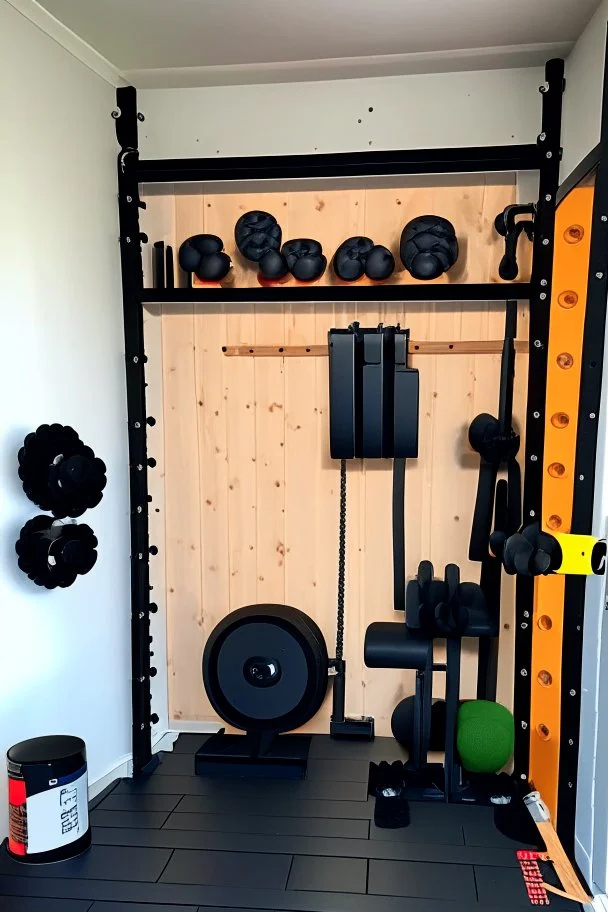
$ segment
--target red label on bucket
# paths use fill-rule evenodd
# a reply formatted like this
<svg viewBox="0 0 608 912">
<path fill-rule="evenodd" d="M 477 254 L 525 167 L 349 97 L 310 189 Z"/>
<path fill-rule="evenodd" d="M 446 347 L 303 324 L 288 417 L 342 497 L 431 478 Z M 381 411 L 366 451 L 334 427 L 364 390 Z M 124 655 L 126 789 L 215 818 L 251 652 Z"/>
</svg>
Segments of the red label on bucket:
<svg viewBox="0 0 608 912">
<path fill-rule="evenodd" d="M 27 824 L 26 791 L 25 781 L 9 778 L 9 829 L 8 848 L 14 855 L 25 855 L 27 847 Z"/>
</svg>

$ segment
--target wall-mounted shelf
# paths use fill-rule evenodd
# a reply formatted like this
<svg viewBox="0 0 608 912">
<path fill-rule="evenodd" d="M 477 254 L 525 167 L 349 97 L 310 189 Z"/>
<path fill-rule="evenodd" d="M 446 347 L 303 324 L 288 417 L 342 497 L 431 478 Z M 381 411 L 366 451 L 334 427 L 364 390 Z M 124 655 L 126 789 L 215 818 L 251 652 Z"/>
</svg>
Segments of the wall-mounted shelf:
<svg viewBox="0 0 608 912">
<path fill-rule="evenodd" d="M 449 302 L 504 301 L 508 299 L 529 300 L 531 296 L 531 283 L 518 283 L 385 285 L 371 286 L 322 286 L 318 285 L 290 287 L 280 286 L 272 287 L 161 289 L 143 289 L 142 303 L 183 304 L 249 303 L 354 302 L 384 301 L 389 302 Z"/>
</svg>

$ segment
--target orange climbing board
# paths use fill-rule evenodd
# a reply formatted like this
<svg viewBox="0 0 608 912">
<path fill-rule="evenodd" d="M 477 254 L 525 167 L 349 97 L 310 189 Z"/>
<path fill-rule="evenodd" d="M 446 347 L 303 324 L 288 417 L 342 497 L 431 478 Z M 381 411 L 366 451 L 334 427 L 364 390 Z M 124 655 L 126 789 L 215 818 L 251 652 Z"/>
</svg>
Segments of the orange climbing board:
<svg viewBox="0 0 608 912">
<path fill-rule="evenodd" d="M 542 503 L 542 528 L 549 532 L 570 532 L 573 506 L 575 460 L 583 338 L 586 307 L 594 186 L 579 186 L 572 190 L 558 206 L 556 214 L 552 292 L 548 356 Z M 552 575 L 535 579 L 532 640 L 529 777 L 546 801 L 555 822 L 558 814 L 557 803 L 560 744 L 561 678 L 563 639 L 565 580 L 564 575 Z"/>
</svg>

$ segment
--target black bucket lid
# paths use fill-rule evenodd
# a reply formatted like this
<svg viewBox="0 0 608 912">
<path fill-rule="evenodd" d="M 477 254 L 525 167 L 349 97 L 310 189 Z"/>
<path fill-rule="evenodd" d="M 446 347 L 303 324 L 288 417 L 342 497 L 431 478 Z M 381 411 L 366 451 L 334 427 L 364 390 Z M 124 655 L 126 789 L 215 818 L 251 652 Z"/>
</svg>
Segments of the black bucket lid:
<svg viewBox="0 0 608 912">
<path fill-rule="evenodd" d="M 46 764 L 80 755 L 86 759 L 86 746 L 84 741 L 78 737 L 66 735 L 50 735 L 31 739 L 20 742 L 10 748 L 7 753 L 7 760 L 19 764 Z"/>
</svg>

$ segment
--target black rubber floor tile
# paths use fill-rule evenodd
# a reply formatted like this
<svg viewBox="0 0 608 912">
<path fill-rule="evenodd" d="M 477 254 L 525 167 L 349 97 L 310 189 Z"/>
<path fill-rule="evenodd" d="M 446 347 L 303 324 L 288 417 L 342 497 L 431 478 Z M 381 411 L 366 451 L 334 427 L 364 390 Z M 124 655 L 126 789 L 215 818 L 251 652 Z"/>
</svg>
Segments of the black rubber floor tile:
<svg viewBox="0 0 608 912">
<path fill-rule="evenodd" d="M 179 803 L 179 812 L 193 813 L 232 814 L 247 816 L 261 816 L 333 818 L 368 820 L 373 817 L 373 802 L 323 801 L 319 800 L 253 799 L 245 799 L 215 796 L 184 796 Z"/>
<path fill-rule="evenodd" d="M 510 848 L 514 850 L 528 848 L 537 850 L 538 845 L 531 845 L 521 840 L 514 840 L 502 834 L 495 826 L 493 812 L 489 815 L 481 816 L 474 815 L 469 819 L 463 822 L 465 844 L 473 846 L 486 846 Z"/>
<path fill-rule="evenodd" d="M 160 765 L 157 769 L 158 773 L 164 775 L 174 775 L 191 776 L 195 775 L 195 762 L 194 755 L 186 752 L 176 752 L 170 753 L 168 752 L 163 754 L 162 760 Z"/>
<path fill-rule="evenodd" d="M 105 788 L 98 794 L 94 798 L 89 801 L 89 811 L 91 811 L 97 807 L 114 790 L 121 780 L 117 779 Z"/>
<path fill-rule="evenodd" d="M 119 793 L 114 792 L 104 800 L 98 809 L 113 812 L 117 811 L 151 813 L 161 813 L 168 814 L 176 808 L 181 799 L 180 795 L 135 794 L 123 792 Z"/>
<path fill-rule="evenodd" d="M 164 825 L 163 829 L 187 830 L 197 830 L 226 833 L 292 836 L 331 837 L 361 839 L 367 840 L 368 836 L 369 824 L 367 820 L 274 817 L 233 815 L 182 813 L 177 811 L 171 814 Z"/>
<path fill-rule="evenodd" d="M 27 898 L 20 896 L 0 896 L 0 912 L 87 912 L 90 908 L 90 901 L 84 900 L 46 899 L 34 897 Z"/>
<path fill-rule="evenodd" d="M 280 890 L 285 888 L 291 864 L 291 856 L 220 851 L 200 851 L 176 850 L 161 878 L 162 883 L 193 884 L 230 887 L 236 885 L 256 889 Z"/>
<path fill-rule="evenodd" d="M 407 827 L 393 829 L 376 827 L 372 820 L 370 827 L 370 839 L 374 840 L 404 842 L 411 843 L 464 846 L 462 826 L 456 823 L 446 822 L 440 826 L 422 825 L 412 823 Z"/>
<path fill-rule="evenodd" d="M 198 906 L 193 906 L 158 904 L 111 902 L 97 901 L 92 906 L 90 912 L 198 912 Z"/>
<path fill-rule="evenodd" d="M 345 893 L 285 890 L 257 890 L 250 888 L 191 885 L 162 883 L 141 883 L 49 878 L 17 878 L 0 876 L 0 895 L 96 900 L 110 902 L 200 906 L 199 912 L 243 912 L 248 909 L 263 912 L 351 912 L 446 912 L 446 905 L 439 900 Z M 455 899 L 449 903 L 449 912 L 498 912 L 500 906 L 465 903 Z"/>
<path fill-rule="evenodd" d="M 93 843 L 99 845 L 205 851 L 229 851 L 247 854 L 253 853 L 287 855 L 364 858 L 462 865 L 504 866 L 519 868 L 514 851 L 498 848 L 476 847 L 430 843 L 298 836 L 256 835 L 195 830 L 106 828 L 92 828 Z"/>
<path fill-rule="evenodd" d="M 343 800 L 363 802 L 367 800 L 367 784 L 363 782 L 346 782 L 265 780 L 261 781 L 231 780 L 217 780 L 194 776 L 163 775 L 161 770 L 146 779 L 124 780 L 117 786 L 114 794 L 136 794 L 193 795 L 258 799 L 258 798 L 283 800 L 287 799 L 335 801 Z"/>
<path fill-rule="evenodd" d="M 309 759 L 327 758 L 337 760 L 365 760 L 378 762 L 382 760 L 390 761 L 399 760 L 407 760 L 408 756 L 407 752 L 392 738 L 379 737 L 370 742 L 364 741 L 335 740 L 326 735 L 316 735 L 312 740 L 309 755 Z"/>
<path fill-rule="evenodd" d="M 197 734 L 195 733 L 182 733 L 173 746 L 173 753 L 185 753 L 194 755 L 197 751 L 207 740 L 212 735 L 204 733 Z"/>
<path fill-rule="evenodd" d="M 502 906 L 507 906 L 518 909 L 531 908 L 520 867 L 513 869 L 475 866 L 475 873 L 479 902 L 483 904 Z M 550 907 L 553 911 L 576 912 L 577 908 L 576 903 L 549 893 Z"/>
<path fill-rule="evenodd" d="M 303 856 L 295 856 L 287 885 L 287 890 L 330 892 L 360 894 L 366 892 L 367 872 L 367 860 L 339 857 Z"/>
<path fill-rule="evenodd" d="M 68 878 L 129 881 L 157 881 L 171 855 L 171 849 L 126 846 L 94 845 L 87 852 L 77 858 L 52 865 L 23 865 L 10 858 L 3 848 L 0 852 L 0 874 L 5 876 Z"/>
<path fill-rule="evenodd" d="M 339 781 L 368 783 L 369 775 L 369 760 L 340 760 L 340 762 L 326 758 L 312 759 L 308 760 L 306 780 L 335 782 Z"/>
<path fill-rule="evenodd" d="M 415 897 L 442 900 L 453 900 L 465 903 L 469 902 L 476 903 L 477 897 L 473 867 L 468 865 L 446 865 L 438 863 L 371 860 L 369 864 L 368 893 L 387 896 Z"/>
<path fill-rule="evenodd" d="M 154 828 L 161 828 L 168 816 L 168 812 L 138 811 L 114 811 L 101 808 L 93 811 L 90 815 L 90 822 L 92 826 L 103 827 Z"/>
</svg>

